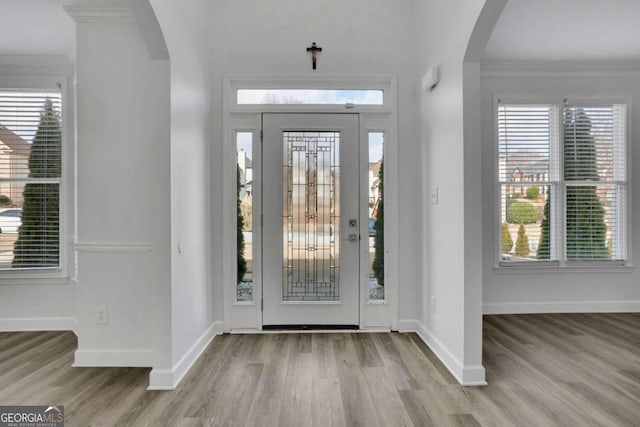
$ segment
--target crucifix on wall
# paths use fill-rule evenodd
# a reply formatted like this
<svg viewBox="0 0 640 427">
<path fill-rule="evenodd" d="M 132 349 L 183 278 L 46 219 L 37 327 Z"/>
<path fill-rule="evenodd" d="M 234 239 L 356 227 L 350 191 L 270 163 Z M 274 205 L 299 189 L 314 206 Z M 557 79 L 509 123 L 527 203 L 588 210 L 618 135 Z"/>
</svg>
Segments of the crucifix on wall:
<svg viewBox="0 0 640 427">
<path fill-rule="evenodd" d="M 317 57 L 317 53 L 322 52 L 322 48 L 317 46 L 315 42 L 313 42 L 311 46 L 306 48 L 306 51 L 311 53 L 312 59 L 312 69 L 316 71 Z"/>
</svg>

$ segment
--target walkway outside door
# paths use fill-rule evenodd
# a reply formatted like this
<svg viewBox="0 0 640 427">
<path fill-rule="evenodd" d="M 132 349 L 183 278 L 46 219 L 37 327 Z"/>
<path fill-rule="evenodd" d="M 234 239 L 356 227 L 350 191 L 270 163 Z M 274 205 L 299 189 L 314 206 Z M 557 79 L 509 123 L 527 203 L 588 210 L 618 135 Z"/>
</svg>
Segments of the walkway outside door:
<svg viewBox="0 0 640 427">
<path fill-rule="evenodd" d="M 263 115 L 263 205 L 263 325 L 359 325 L 359 199 L 359 159 L 358 114 L 268 114 Z"/>
</svg>

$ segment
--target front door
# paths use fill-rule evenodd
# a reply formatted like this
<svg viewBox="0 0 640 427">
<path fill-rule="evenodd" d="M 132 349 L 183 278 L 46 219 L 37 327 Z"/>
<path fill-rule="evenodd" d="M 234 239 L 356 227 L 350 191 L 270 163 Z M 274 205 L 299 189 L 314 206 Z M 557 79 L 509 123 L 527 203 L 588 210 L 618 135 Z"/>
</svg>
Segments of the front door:
<svg viewBox="0 0 640 427">
<path fill-rule="evenodd" d="M 299 325 L 326 326 L 334 325 L 355 326 L 359 324 L 359 175 L 359 161 L 358 114 L 268 114 L 263 115 L 263 177 L 263 239 L 262 248 L 263 270 L 263 326 Z"/>
</svg>

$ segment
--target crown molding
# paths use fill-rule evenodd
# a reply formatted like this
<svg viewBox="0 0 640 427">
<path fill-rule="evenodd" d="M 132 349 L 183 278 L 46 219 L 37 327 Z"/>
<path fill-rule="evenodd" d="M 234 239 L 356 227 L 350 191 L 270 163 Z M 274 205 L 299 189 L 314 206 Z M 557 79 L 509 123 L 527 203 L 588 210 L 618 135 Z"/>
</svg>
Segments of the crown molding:
<svg viewBox="0 0 640 427">
<path fill-rule="evenodd" d="M 6 77 L 33 77 L 70 76 L 74 74 L 74 64 L 67 56 L 45 55 L 27 55 L 23 56 L 17 55 L 0 55 L 0 75 Z"/>
<path fill-rule="evenodd" d="M 73 67 L 73 63 L 68 57 L 60 55 L 0 55 L 0 66 L 46 66 L 69 67 Z"/>
<path fill-rule="evenodd" d="M 135 16 L 130 8 L 124 5 L 96 5 L 94 6 L 64 6 L 63 9 L 78 23 L 132 23 L 136 22 Z"/>
<path fill-rule="evenodd" d="M 634 61 L 624 61 L 592 62 L 581 61 L 569 62 L 494 62 L 486 61 L 481 64 L 481 72 L 483 77 L 561 77 L 576 78 L 582 77 L 587 78 L 592 77 L 596 78 L 601 77 L 640 77 L 640 62 Z"/>
</svg>

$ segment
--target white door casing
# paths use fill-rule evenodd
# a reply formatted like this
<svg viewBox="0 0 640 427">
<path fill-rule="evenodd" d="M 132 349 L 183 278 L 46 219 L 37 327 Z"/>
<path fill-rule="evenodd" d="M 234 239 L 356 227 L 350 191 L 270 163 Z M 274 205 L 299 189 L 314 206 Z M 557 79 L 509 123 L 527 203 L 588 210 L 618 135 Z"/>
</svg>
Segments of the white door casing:
<svg viewBox="0 0 640 427">
<path fill-rule="evenodd" d="M 255 249 L 253 264 L 253 297 L 249 300 L 237 299 L 236 250 L 237 153 L 236 134 L 240 132 L 250 132 L 253 136 L 253 248 L 262 248 L 262 228 L 260 215 L 262 201 L 260 161 L 262 145 L 261 141 L 262 113 L 296 113 L 330 114 L 357 113 L 359 118 L 360 166 L 360 192 L 366 196 L 368 167 L 368 136 L 371 132 L 384 133 L 385 237 L 385 285 L 384 300 L 370 300 L 368 296 L 369 282 L 369 249 L 367 245 L 367 200 L 364 196 L 360 202 L 360 232 L 362 239 L 360 258 L 359 328 L 370 330 L 398 330 L 398 264 L 397 260 L 398 234 L 397 159 L 398 155 L 397 114 L 397 80 L 394 76 L 342 75 L 281 75 L 275 76 L 229 75 L 223 77 L 223 137 L 222 154 L 223 182 L 213 183 L 221 187 L 223 223 L 220 233 L 211 235 L 214 243 L 221 237 L 220 254 L 221 258 L 223 301 L 223 331 L 228 332 L 245 332 L 260 331 L 263 325 L 262 304 L 263 287 L 261 251 Z M 242 105 L 238 102 L 237 90 L 248 88 L 275 89 L 299 88 L 322 89 L 380 89 L 384 91 L 384 105 L 360 105 L 259 104 Z M 212 164 L 218 164 L 219 160 L 215 155 L 211 158 Z"/>
</svg>

